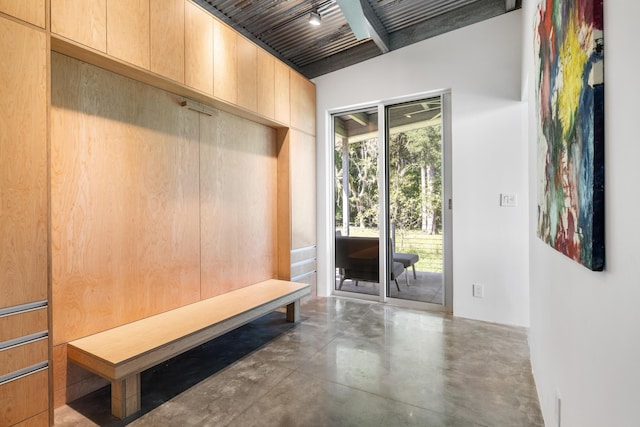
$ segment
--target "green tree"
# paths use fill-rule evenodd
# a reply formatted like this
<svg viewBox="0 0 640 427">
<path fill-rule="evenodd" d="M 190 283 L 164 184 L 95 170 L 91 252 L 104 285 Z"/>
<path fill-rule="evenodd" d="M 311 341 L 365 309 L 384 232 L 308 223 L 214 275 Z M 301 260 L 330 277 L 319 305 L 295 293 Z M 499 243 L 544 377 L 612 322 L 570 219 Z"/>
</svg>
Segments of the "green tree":
<svg viewBox="0 0 640 427">
<path fill-rule="evenodd" d="M 420 229 L 427 234 L 436 234 L 441 228 L 441 139 L 440 126 L 431 126 L 397 133 L 391 135 L 389 147 L 390 155 L 390 195 L 392 207 L 390 211 L 391 219 L 402 229 Z"/>
</svg>

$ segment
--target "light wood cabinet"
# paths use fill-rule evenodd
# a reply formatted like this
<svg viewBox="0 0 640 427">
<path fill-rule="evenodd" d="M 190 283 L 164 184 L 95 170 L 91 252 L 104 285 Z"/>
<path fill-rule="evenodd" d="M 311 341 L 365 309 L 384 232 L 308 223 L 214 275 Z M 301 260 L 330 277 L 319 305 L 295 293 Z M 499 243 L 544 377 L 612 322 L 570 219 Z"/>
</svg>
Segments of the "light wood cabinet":
<svg viewBox="0 0 640 427">
<path fill-rule="evenodd" d="M 0 316 L 0 342 L 12 340 L 20 337 L 45 331 L 47 330 L 47 307 L 30 310 L 23 312 Z"/>
<path fill-rule="evenodd" d="M 45 19 L 46 11 L 45 0 L 0 0 L 0 12 L 7 14 L 42 28 L 45 28 Z"/>
<path fill-rule="evenodd" d="M 107 54 L 145 69 L 149 69 L 150 61 L 150 45 L 149 0 L 107 0 Z"/>
<path fill-rule="evenodd" d="M 27 420 L 37 415 L 48 412 L 49 401 L 48 394 L 49 383 L 48 370 L 43 370 L 0 385 L 0 425 L 5 426 L 12 426 L 16 424 Z M 48 424 L 39 424 L 44 426 L 49 425 Z M 48 415 L 45 420 L 48 421 Z M 37 419 L 43 419 L 42 416 Z"/>
<path fill-rule="evenodd" d="M 237 105 L 237 33 L 232 29 L 218 20 L 214 20 L 214 97 L 229 102 Z"/>
<path fill-rule="evenodd" d="M 72 40 L 96 50 L 106 53 L 107 35 L 107 7 L 106 0 L 94 0 L 90 1 L 82 0 L 51 0 L 51 32 Z"/>
<path fill-rule="evenodd" d="M 316 133 L 315 106 L 316 100 L 315 89 L 315 85 L 303 76 L 295 71 L 291 71 L 290 79 L 291 89 L 291 125 L 292 127 L 313 135 L 317 134 Z"/>
<path fill-rule="evenodd" d="M 185 81 L 186 85 L 210 95 L 213 95 L 213 18 L 205 11 L 189 1 L 185 1 Z"/>
<path fill-rule="evenodd" d="M 291 229 L 291 249 L 298 249 L 316 244 L 316 208 L 315 191 L 316 185 L 315 162 L 315 137 L 291 128 L 289 133 L 290 137 L 290 165 Z"/>
<path fill-rule="evenodd" d="M 278 274 L 280 279 L 293 280 L 295 275 L 311 272 L 315 270 L 316 221 L 315 196 L 316 192 L 315 163 L 315 137 L 305 133 L 291 128 L 287 129 L 278 129 L 278 258 Z M 296 269 L 293 265 L 302 263 L 307 265 L 301 266 L 302 270 Z"/>
<path fill-rule="evenodd" d="M 244 37 L 237 36 L 237 59 L 238 63 L 237 68 L 237 104 L 242 107 L 254 112 L 257 112 L 257 104 L 258 100 L 257 95 L 257 55 L 258 47 Z"/>
<path fill-rule="evenodd" d="M 0 186 L 0 204 L 2 212 L 0 216 L 0 308 L 13 306 L 47 299 L 47 94 L 47 41 L 45 33 L 0 17 L 0 52 L 4 53 L 0 64 L 0 80 L 4 89 L 0 98 Z"/>
<path fill-rule="evenodd" d="M 270 119 L 274 119 L 275 117 L 275 58 L 267 52 L 262 49 L 257 49 L 257 112 L 261 115 Z"/>
<path fill-rule="evenodd" d="M 289 126 L 290 120 L 290 68 L 280 61 L 276 60 L 274 65 L 275 105 L 275 111 L 274 115 L 275 120 Z"/>
<path fill-rule="evenodd" d="M 0 240 L 0 375 L 5 377 L 0 381 L 0 425 L 48 425 L 49 413 L 49 399 L 47 317 L 46 308 L 34 309 L 30 303 L 38 303 L 48 298 L 47 167 L 48 39 L 44 32 L 0 16 L 0 52 L 4 52 L 0 65 L 0 79 L 3 88 L 0 103 Z M 37 363 L 41 365 L 25 375 L 20 371 Z M 41 332 L 41 336 L 37 339 L 25 335 Z"/>
<path fill-rule="evenodd" d="M 6 349 L 0 350 L 0 377 L 36 364 L 48 361 L 48 341 L 46 337 L 35 341 L 13 346 Z"/>
<path fill-rule="evenodd" d="M 150 0 L 150 70 L 180 83 L 185 83 L 185 0 Z"/>
</svg>

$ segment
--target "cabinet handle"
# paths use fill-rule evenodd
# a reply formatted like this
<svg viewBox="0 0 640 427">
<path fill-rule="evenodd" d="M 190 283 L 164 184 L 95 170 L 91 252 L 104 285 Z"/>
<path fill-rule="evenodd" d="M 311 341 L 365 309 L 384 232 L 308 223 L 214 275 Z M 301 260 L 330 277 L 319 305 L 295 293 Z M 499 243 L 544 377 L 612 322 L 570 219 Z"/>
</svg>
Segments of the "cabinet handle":
<svg viewBox="0 0 640 427">
<path fill-rule="evenodd" d="M 34 342 L 38 340 L 48 338 L 48 332 L 44 331 L 35 333 L 12 339 L 5 341 L 0 342 L 0 351 L 13 347 L 24 344 Z"/>
<path fill-rule="evenodd" d="M 48 305 L 48 300 L 38 301 L 4 308 L 0 308 L 0 317 L 5 316 L 11 315 L 23 312 L 42 308 Z"/>
<path fill-rule="evenodd" d="M 25 368 L 0 376 L 0 386 L 10 382 L 46 369 L 48 368 L 48 362 L 41 362 Z"/>
</svg>

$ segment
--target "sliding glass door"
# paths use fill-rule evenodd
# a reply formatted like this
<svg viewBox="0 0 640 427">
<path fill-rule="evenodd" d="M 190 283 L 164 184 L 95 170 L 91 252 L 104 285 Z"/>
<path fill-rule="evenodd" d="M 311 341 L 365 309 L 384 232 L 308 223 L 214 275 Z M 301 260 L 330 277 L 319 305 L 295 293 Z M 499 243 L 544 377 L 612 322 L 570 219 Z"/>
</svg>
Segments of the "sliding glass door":
<svg viewBox="0 0 640 427">
<path fill-rule="evenodd" d="M 390 255 L 394 268 L 399 271 L 404 268 L 399 289 L 391 285 L 388 289 L 388 297 L 444 305 L 444 290 L 443 199 L 444 195 L 443 174 L 442 96 L 428 98 L 386 106 L 386 118 L 387 130 L 389 226 L 392 251 Z"/>
<path fill-rule="evenodd" d="M 332 117 L 334 158 L 335 280 L 334 293 L 345 293 L 370 299 L 408 301 L 450 307 L 451 285 L 449 254 L 451 250 L 450 228 L 451 206 L 449 183 L 450 179 L 449 154 L 449 93 L 441 93 L 431 96 L 373 105 L 366 108 L 335 113 Z"/>
</svg>

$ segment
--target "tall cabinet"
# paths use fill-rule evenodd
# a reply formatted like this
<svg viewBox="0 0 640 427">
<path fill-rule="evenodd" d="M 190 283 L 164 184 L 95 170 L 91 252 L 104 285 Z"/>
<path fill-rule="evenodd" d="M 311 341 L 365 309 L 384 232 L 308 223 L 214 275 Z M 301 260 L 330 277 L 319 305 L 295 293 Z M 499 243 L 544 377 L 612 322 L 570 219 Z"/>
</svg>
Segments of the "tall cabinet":
<svg viewBox="0 0 640 427">
<path fill-rule="evenodd" d="M 48 426 L 52 420 L 51 408 L 65 403 L 93 390 L 83 384 L 75 388 L 67 374 L 64 352 L 51 347 L 50 334 L 57 327 L 51 317 L 51 202 L 49 198 L 50 177 L 60 165 L 50 164 L 49 127 L 51 50 L 159 88 L 209 107 L 217 108 L 279 130 L 277 161 L 278 184 L 277 191 L 278 216 L 277 220 L 278 274 L 280 278 L 315 283 L 315 86 L 302 76 L 234 31 L 189 0 L 0 0 L 0 205 L 0 427 Z"/>
<path fill-rule="evenodd" d="M 297 72 L 290 70 L 289 80 L 290 104 L 290 127 L 279 131 L 278 163 L 279 207 L 281 214 L 279 233 L 279 277 L 295 281 L 309 283 L 312 287 L 312 295 L 316 294 L 317 243 L 316 238 L 316 181 L 315 158 L 316 146 L 315 85 Z"/>
<path fill-rule="evenodd" d="M 49 426 L 49 399 L 48 276 L 47 125 L 48 85 L 48 35 L 35 26 L 44 26 L 45 16 L 44 1 L 8 2 L 0 2 L 0 26 L 0 50 L 2 57 L 0 64 L 0 167 L 0 426 Z"/>
</svg>

